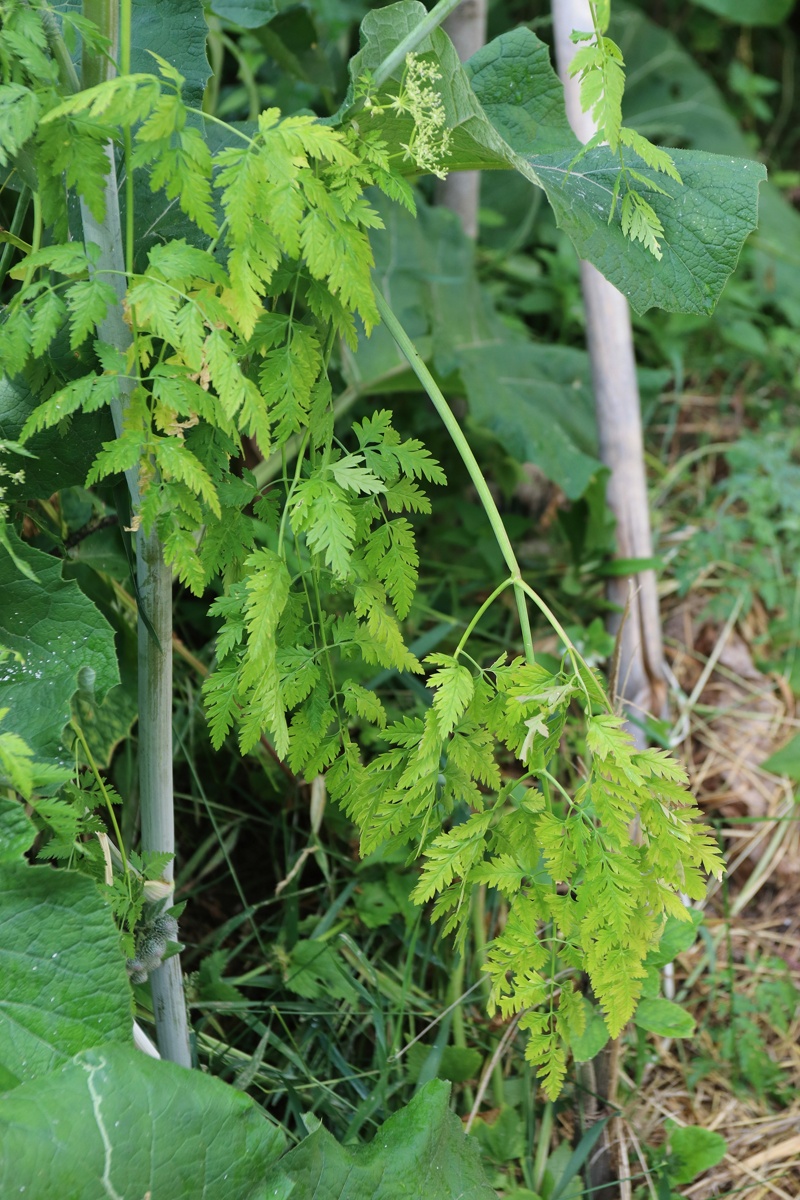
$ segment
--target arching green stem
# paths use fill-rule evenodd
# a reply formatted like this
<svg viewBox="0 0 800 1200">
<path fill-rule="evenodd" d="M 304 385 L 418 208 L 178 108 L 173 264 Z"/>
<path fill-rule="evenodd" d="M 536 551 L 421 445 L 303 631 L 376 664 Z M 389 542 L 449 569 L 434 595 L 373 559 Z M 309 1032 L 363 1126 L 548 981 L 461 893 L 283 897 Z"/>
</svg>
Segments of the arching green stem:
<svg viewBox="0 0 800 1200">
<path fill-rule="evenodd" d="M 464 649 L 474 629 L 482 617 L 502 592 L 515 583 L 514 579 L 510 577 L 497 586 L 481 605 L 468 624 L 453 655 L 457 658 Z"/>
<path fill-rule="evenodd" d="M 478 494 L 510 573 L 510 582 L 514 587 L 526 658 L 530 662 L 534 662 L 534 655 L 530 622 L 520 568 L 499 511 L 479 465 L 453 412 L 424 362 L 381 292 L 375 289 L 376 303 L 382 319 L 428 395 L 460 454 Z"/>
</svg>

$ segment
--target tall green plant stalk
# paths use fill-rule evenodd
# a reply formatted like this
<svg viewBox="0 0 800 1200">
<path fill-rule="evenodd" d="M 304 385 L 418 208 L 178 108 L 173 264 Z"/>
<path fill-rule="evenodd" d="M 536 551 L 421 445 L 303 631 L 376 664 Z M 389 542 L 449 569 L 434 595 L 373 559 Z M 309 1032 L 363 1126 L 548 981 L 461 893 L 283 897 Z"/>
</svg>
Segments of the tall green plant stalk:
<svg viewBox="0 0 800 1200">
<path fill-rule="evenodd" d="M 136 535 L 136 578 L 138 593 L 138 745 L 142 851 L 174 854 L 174 832 L 172 714 L 172 577 L 155 530 L 147 538 L 140 529 Z M 126 166 L 127 235 L 123 241 L 113 144 L 108 145 L 109 170 L 105 191 L 105 219 L 98 223 L 82 200 L 81 208 L 85 241 L 101 247 L 96 269 L 116 291 L 118 300 L 98 329 L 99 338 L 126 354 L 134 338 L 123 318 L 122 301 L 132 267 L 133 193 L 129 154 Z M 151 974 L 151 987 L 159 1051 L 164 1058 L 188 1067 L 192 1064 L 180 959 L 176 954 Z M 84 0 L 83 15 L 95 23 L 112 45 L 108 56 L 84 52 L 82 67 L 83 86 L 91 86 L 114 76 L 114 51 L 119 27 L 121 69 L 130 70 L 131 18 L 130 0 L 122 0 L 122 21 L 116 0 Z M 137 380 L 131 376 L 120 380 L 120 393 L 111 406 L 117 437 L 122 433 L 124 413 Z M 139 507 L 138 475 L 134 468 L 126 473 L 133 511 Z M 173 883 L 172 862 L 163 871 L 163 882 Z"/>
</svg>

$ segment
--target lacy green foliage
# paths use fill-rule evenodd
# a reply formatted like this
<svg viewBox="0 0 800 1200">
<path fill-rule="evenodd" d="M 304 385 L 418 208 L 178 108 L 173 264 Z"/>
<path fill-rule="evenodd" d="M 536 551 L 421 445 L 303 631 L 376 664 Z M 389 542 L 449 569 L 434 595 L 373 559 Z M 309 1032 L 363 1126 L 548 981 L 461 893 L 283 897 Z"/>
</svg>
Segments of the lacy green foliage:
<svg viewBox="0 0 800 1200">
<path fill-rule="evenodd" d="M 664 225 L 650 202 L 634 187 L 634 182 L 657 194 L 670 195 L 649 176 L 645 176 L 622 157 L 622 147 L 630 149 L 651 171 L 664 173 L 681 185 L 682 180 L 672 156 L 654 145 L 641 134 L 622 125 L 622 103 L 625 87 L 624 59 L 619 46 L 606 35 L 610 19 L 610 0 L 590 4 L 594 27 L 591 32 L 573 31 L 572 40 L 578 43 L 589 42 L 576 51 L 569 68 L 570 76 L 579 76 L 582 110 L 590 113 L 597 132 L 573 159 L 572 168 L 589 150 L 606 143 L 613 154 L 619 154 L 620 170 L 613 190 L 608 220 L 610 224 L 615 215 L 621 190 L 620 216 L 622 231 L 632 242 L 641 242 L 658 261 L 663 257 L 660 241 L 664 236 Z"/>
<path fill-rule="evenodd" d="M 362 194 L 373 184 L 411 206 L 408 186 L 389 173 L 386 150 L 377 138 L 326 128 L 305 115 L 281 120 L 276 109 L 261 114 L 255 139 L 236 134 L 236 143 L 212 157 L 196 130 L 187 126 L 179 73 L 159 58 L 160 76 L 128 75 L 62 100 L 41 119 L 38 138 L 81 164 L 73 182 L 97 217 L 102 217 L 105 159 L 95 162 L 91 153 L 111 132 L 136 126 L 133 165 L 149 171 L 151 189 L 164 189 L 203 233 L 217 238 L 216 254 L 178 239 L 150 250 L 148 268 L 132 278 L 125 301 L 137 334 L 129 353 L 95 341 L 99 370 L 68 383 L 34 411 L 22 431 L 22 441 L 78 411 L 92 413 L 111 403 L 123 378 L 135 381 L 121 436 L 105 446 L 89 474 L 88 484 L 138 466 L 143 501 L 138 517 L 146 533 L 157 528 L 167 560 L 197 595 L 215 573 L 240 578 L 254 538 L 242 511 L 257 496 L 250 480 L 232 480 L 227 467 L 245 435 L 256 436 L 263 454 L 285 443 L 290 435 L 312 422 L 316 449 L 331 440 L 331 398 L 325 367 L 336 336 L 355 344 L 357 314 L 368 330 L 376 318 L 370 278 L 372 255 L 366 231 L 381 222 Z M 0 336 L 0 364 L 10 374 L 32 369 L 32 360 L 45 353 L 64 322 L 69 321 L 71 350 L 80 349 L 117 299 L 109 283 L 94 273 L 95 248 L 68 242 L 31 253 L 13 272 L 23 283 L 9 308 Z M 346 504 L 333 505 L 327 517 L 312 502 L 310 482 L 301 481 L 297 499 L 305 504 L 310 536 L 341 574 L 355 532 Z M 328 477 L 342 493 L 369 489 L 368 476 L 353 462 L 330 467 Z M 396 487 L 386 502 L 413 508 L 414 488 L 405 499 Z M 51 157 L 50 170 L 70 170 Z M 225 218 L 217 228 L 215 203 Z M 205 535 L 198 555 L 197 535 Z"/>
<path fill-rule="evenodd" d="M 24 469 L 10 470 L 5 459 L 8 453 L 29 456 L 29 452 L 15 442 L 0 439 L 0 544 L 10 555 L 17 569 L 30 578 L 36 579 L 29 565 L 15 553 L 12 542 L 8 532 L 7 522 L 9 514 L 9 507 L 6 501 L 7 483 L 14 484 L 20 484 L 24 482 Z"/>
<path fill-rule="evenodd" d="M 621 719 L 609 711 L 597 678 L 579 662 L 555 676 L 539 665 L 499 660 L 476 675 L 454 657 L 434 656 L 426 661 L 439 668 L 427 679 L 436 696 L 424 717 L 408 717 L 385 730 L 389 748 L 363 768 L 351 746 L 328 772 L 329 789 L 362 830 L 362 852 L 408 842 L 426 855 L 414 898 L 419 904 L 435 897 L 434 917 L 444 917 L 444 929 L 465 931 L 466 902 L 474 883 L 496 887 L 511 903 L 507 925 L 490 948 L 487 969 L 492 980 L 491 1005 L 506 1017 L 524 1010 L 521 1026 L 532 1031 L 526 1054 L 538 1067 L 547 1094 L 557 1096 L 563 1081 L 569 1044 L 584 1032 L 585 1012 L 573 987 L 581 971 L 587 971 L 612 1036 L 616 1036 L 634 1012 L 647 972 L 645 959 L 658 942 L 667 917 L 690 921 L 677 892 L 699 899 L 705 893 L 703 872 L 721 873 L 722 860 L 711 832 L 699 824 L 682 768 L 662 750 L 636 751 Z M 580 785 L 570 797 L 547 772 L 574 703 L 586 713 L 586 748 Z M 495 752 L 499 743 L 520 762 L 526 787 L 501 785 Z M 637 843 L 631 841 L 630 826 L 636 818 L 641 832 Z"/>
<path fill-rule="evenodd" d="M 291 768 L 312 778 L 337 756 L 347 715 L 384 724 L 381 701 L 350 679 L 335 685 L 335 665 L 357 652 L 365 663 L 419 672 L 420 664 L 404 644 L 399 621 L 408 614 L 417 576 L 418 560 L 410 521 L 396 513 L 430 510 L 418 478 L 441 484 L 445 478 L 437 463 L 416 439 L 401 440 L 384 409 L 353 425 L 360 451 L 344 455 L 330 445 L 321 452 L 313 448 L 314 436 L 307 437 L 309 460 L 306 475 L 301 474 L 302 454 L 287 496 L 276 549 L 258 549 L 246 561 L 247 576 L 211 607 L 224 619 L 217 643 L 218 668 L 205 686 L 213 743 L 219 746 L 236 719 L 240 720 L 239 741 L 243 752 L 252 748 L 266 729 L 280 757 L 287 757 Z M 291 538 L 296 575 L 293 580 L 281 551 Z M 340 611 L 343 596 L 351 599 L 347 611 Z"/>
<path fill-rule="evenodd" d="M 0 729 L 0 781 L 9 785 L 27 800 L 33 791 L 34 779 L 32 760 L 33 752 L 21 736 L 11 731 Z M 0 708 L 0 724 L 9 712 L 8 707 Z M 0 664 L 7 656 L 8 652 L 0 648 Z"/>
</svg>

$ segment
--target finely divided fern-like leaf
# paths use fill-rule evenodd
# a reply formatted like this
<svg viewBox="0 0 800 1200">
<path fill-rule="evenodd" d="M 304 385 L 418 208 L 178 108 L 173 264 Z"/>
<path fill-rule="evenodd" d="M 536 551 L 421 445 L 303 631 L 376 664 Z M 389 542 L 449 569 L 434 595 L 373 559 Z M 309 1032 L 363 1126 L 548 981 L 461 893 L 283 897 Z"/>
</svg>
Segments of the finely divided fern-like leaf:
<svg viewBox="0 0 800 1200">
<path fill-rule="evenodd" d="M 429 686 L 436 689 L 433 704 L 441 737 L 448 737 L 465 712 L 474 694 L 474 680 L 471 671 L 448 656 L 433 655 L 428 657 L 425 662 L 439 664 L 440 668 L 431 675 L 428 680 Z"/>
<path fill-rule="evenodd" d="M 40 110 L 39 100 L 33 91 L 19 83 L 8 83 L 0 86 L 0 166 L 6 167 L 22 146 L 35 132 Z"/>
<path fill-rule="evenodd" d="M 64 294 L 70 315 L 70 348 L 74 350 L 80 347 L 84 341 L 105 318 L 109 308 L 117 304 L 116 294 L 110 285 L 97 277 L 71 284 Z"/>
<path fill-rule="evenodd" d="M 634 130 L 624 126 L 619 132 L 619 139 L 621 144 L 633 150 L 645 163 L 650 168 L 666 174 L 678 183 L 682 183 L 681 177 L 670 154 L 666 151 L 653 145 L 650 141 Z"/>
<path fill-rule="evenodd" d="M 371 533 L 364 549 L 365 560 L 369 568 L 385 586 L 397 614 L 402 620 L 407 616 L 411 606 L 417 581 L 419 560 L 416 548 L 413 529 L 407 520 L 401 518 L 381 524 Z"/>
</svg>

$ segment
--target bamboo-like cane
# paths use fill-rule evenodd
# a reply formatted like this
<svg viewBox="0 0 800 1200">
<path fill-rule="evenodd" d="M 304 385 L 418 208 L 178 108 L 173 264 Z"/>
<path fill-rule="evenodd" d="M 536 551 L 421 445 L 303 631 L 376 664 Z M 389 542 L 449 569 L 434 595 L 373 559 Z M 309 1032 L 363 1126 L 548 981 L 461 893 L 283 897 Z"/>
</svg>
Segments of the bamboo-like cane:
<svg viewBox="0 0 800 1200">
<path fill-rule="evenodd" d="M 617 557 L 625 559 L 651 559 L 652 542 L 644 461 L 641 413 L 629 307 L 626 298 L 589 262 L 581 262 L 581 281 L 586 312 L 587 336 L 594 390 L 601 459 L 611 472 L 606 497 L 616 519 Z M 651 569 L 628 577 L 613 578 L 608 587 L 609 598 L 623 611 L 629 605 L 629 613 L 620 631 L 620 617 L 613 618 L 611 628 L 620 635 L 619 692 L 633 721 L 631 733 L 642 746 L 645 739 L 639 722 L 646 713 L 663 716 L 667 692 L 664 674 L 663 646 L 655 573 Z M 587 141 L 596 133 L 591 117 L 581 109 L 578 80 L 569 78 L 568 66 L 577 47 L 570 40 L 571 31 L 592 29 L 588 0 L 553 0 L 552 7 L 557 65 L 564 87 L 567 114 L 572 128 L 581 141 Z"/>
</svg>

